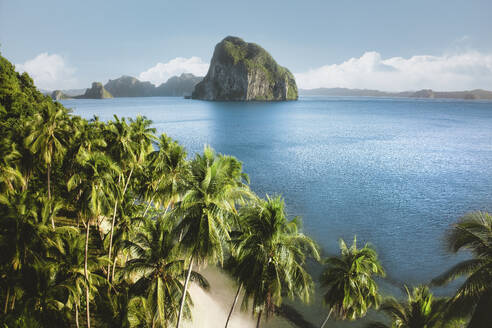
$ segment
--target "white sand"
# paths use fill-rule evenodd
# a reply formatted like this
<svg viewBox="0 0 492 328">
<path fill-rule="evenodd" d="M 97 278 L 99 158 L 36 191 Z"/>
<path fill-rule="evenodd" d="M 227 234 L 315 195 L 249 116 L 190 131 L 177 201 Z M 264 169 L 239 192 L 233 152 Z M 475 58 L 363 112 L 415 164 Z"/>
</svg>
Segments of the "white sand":
<svg viewBox="0 0 492 328">
<path fill-rule="evenodd" d="M 210 284 L 210 291 L 205 291 L 193 283 L 190 286 L 190 293 L 194 302 L 193 315 L 193 322 L 185 322 L 184 327 L 189 328 L 211 328 L 224 327 L 231 306 L 238 286 L 224 273 L 213 267 L 209 267 L 199 271 L 207 278 Z M 242 296 L 240 296 L 234 312 L 231 317 L 228 327 L 233 328 L 256 328 L 256 318 L 252 318 L 251 311 L 241 311 L 241 306 Z M 266 323 L 262 321 L 261 328 L 271 327 L 293 327 L 282 318 L 272 318 Z"/>
</svg>

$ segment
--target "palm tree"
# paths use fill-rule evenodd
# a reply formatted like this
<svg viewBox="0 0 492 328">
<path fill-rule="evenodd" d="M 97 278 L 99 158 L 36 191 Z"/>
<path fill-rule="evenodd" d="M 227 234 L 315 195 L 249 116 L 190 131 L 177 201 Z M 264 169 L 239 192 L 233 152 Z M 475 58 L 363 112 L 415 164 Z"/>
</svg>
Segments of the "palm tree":
<svg viewBox="0 0 492 328">
<path fill-rule="evenodd" d="M 71 231 L 62 235 L 60 241 L 55 258 L 58 260 L 59 265 L 57 269 L 55 279 L 59 285 L 67 290 L 68 294 L 68 303 L 74 308 L 76 324 L 77 328 L 79 327 L 79 309 L 81 305 L 81 296 L 86 287 L 94 289 L 96 286 L 92 284 L 86 285 L 90 282 L 100 280 L 99 278 L 86 280 L 84 269 L 85 263 L 85 241 L 77 228 L 75 231 Z M 102 258 L 89 254 L 88 257 L 88 270 L 90 275 L 93 275 L 92 271 L 100 267 L 103 262 Z"/>
<path fill-rule="evenodd" d="M 155 221 L 148 218 L 140 231 L 131 241 L 127 241 L 127 246 L 136 257 L 127 262 L 127 266 L 124 270 L 128 276 L 136 275 L 138 279 L 132 288 L 137 294 L 145 297 L 155 309 L 155 314 L 153 318 L 152 327 L 167 327 L 177 320 L 181 296 L 184 291 L 182 281 L 186 273 L 183 261 L 180 257 L 180 249 L 167 218 L 161 216 Z M 191 279 L 198 282 L 202 288 L 208 288 L 208 283 L 199 273 L 192 271 Z M 189 307 L 193 304 L 188 296 L 185 306 L 185 312 L 190 313 Z"/>
<path fill-rule="evenodd" d="M 455 295 L 451 300 L 453 312 L 472 314 L 468 327 L 488 327 L 492 318 L 492 314 L 490 310 L 492 307 L 492 217 L 489 213 L 477 211 L 466 215 L 459 219 L 447 236 L 448 245 L 451 251 L 455 253 L 461 250 L 466 250 L 470 251 L 473 257 L 457 264 L 437 278 L 433 280 L 433 284 L 442 285 L 462 276 L 466 277 L 465 281 L 458 289 Z"/>
<path fill-rule="evenodd" d="M 22 175 L 22 174 L 18 169 L 16 164 L 18 161 L 21 155 L 16 148 L 16 144 L 10 139 L 2 139 L 0 142 L 0 193 L 9 193 L 13 191 L 20 186 L 24 187 L 26 184 L 25 180 Z"/>
<path fill-rule="evenodd" d="M 384 277 L 385 273 L 378 259 L 376 251 L 367 243 L 362 249 L 358 249 L 356 243 L 355 237 L 352 245 L 349 249 L 344 241 L 340 239 L 341 257 L 330 257 L 325 260 L 326 267 L 321 276 L 321 285 L 327 290 L 324 296 L 324 302 L 329 306 L 330 310 L 326 318 L 321 327 L 325 325 L 332 313 L 338 318 L 353 320 L 359 317 L 363 317 L 370 307 L 378 307 L 380 301 L 380 297 L 377 284 L 374 280 L 373 276 L 379 276 Z"/>
<path fill-rule="evenodd" d="M 144 163 L 147 155 L 152 151 L 152 141 L 154 138 L 155 129 L 150 127 L 152 122 L 139 114 L 135 120 L 130 119 L 130 125 L 126 124 L 125 119 L 119 120 L 115 114 L 115 121 L 109 123 L 109 130 L 112 134 L 112 150 L 110 150 L 116 161 L 121 164 L 122 172 L 118 179 L 119 197 L 115 198 L 114 208 L 110 232 L 108 255 L 109 260 L 111 260 L 112 254 L 112 247 L 114 230 L 118 200 L 121 202 L 125 195 L 135 169 L 140 169 Z M 107 276 L 109 281 L 110 273 L 110 265 L 109 263 Z M 123 181 L 123 185 L 119 184 Z"/>
<path fill-rule="evenodd" d="M 104 154 L 100 152 L 89 153 L 84 150 L 78 157 L 79 170 L 69 180 L 67 184 L 68 190 L 72 192 L 75 203 L 80 217 L 85 219 L 86 236 L 85 241 L 84 274 L 86 281 L 86 309 L 87 325 L 90 328 L 90 311 L 89 306 L 90 302 L 89 287 L 88 255 L 89 236 L 91 220 L 96 219 L 99 215 L 108 213 L 110 206 L 114 198 L 114 184 L 113 177 L 119 174 L 119 167 Z"/>
<path fill-rule="evenodd" d="M 182 247 L 190 254 L 188 272 L 186 278 L 176 327 L 179 327 L 187 293 L 187 288 L 194 261 L 206 261 L 223 262 L 224 254 L 224 242 L 229 239 L 231 213 L 235 212 L 235 204 L 251 194 L 243 181 L 245 176 L 242 172 L 242 164 L 233 157 L 218 155 L 209 147 L 205 147 L 203 155 L 197 154 L 195 158 L 190 164 L 190 177 L 188 183 L 188 190 L 184 195 L 175 211 L 175 217 L 183 218 L 177 227 L 180 234 Z"/>
<path fill-rule="evenodd" d="M 37 113 L 34 117 L 33 122 L 34 125 L 31 133 L 26 139 L 26 143 L 33 153 L 38 154 L 46 166 L 47 169 L 46 174 L 48 195 L 48 199 L 51 200 L 51 168 L 55 159 L 60 157 L 66 150 L 65 146 L 67 115 L 66 109 L 58 103 L 46 104 L 41 112 Z M 54 230 L 54 221 L 52 221 L 52 227 Z"/>
<path fill-rule="evenodd" d="M 371 323 L 366 326 L 368 328 L 440 328 L 447 327 L 451 322 L 445 318 L 445 314 L 447 306 L 447 300 L 443 299 L 435 298 L 427 286 L 422 286 L 414 287 L 411 293 L 405 285 L 407 296 L 407 302 L 400 302 L 393 298 L 386 299 L 379 308 L 390 317 L 392 321 L 391 326 L 378 322 Z"/>
<path fill-rule="evenodd" d="M 298 217 L 289 221 L 286 217 L 284 200 L 280 196 L 273 198 L 267 197 L 266 201 L 260 199 L 251 205 L 242 207 L 239 214 L 243 232 L 234 242 L 235 246 L 233 251 L 235 259 L 232 273 L 239 282 L 238 293 L 242 286 L 245 290 L 243 304 L 246 308 L 251 297 L 254 312 L 258 312 L 257 327 L 259 327 L 263 312 L 267 317 L 272 314 L 275 308 L 281 305 L 283 296 L 293 299 L 297 295 L 303 302 L 309 302 L 313 289 L 313 282 L 311 277 L 304 268 L 308 257 L 319 260 L 318 248 L 314 241 L 301 232 L 301 223 Z M 237 294 L 231 309 L 231 314 L 237 299 Z"/>
<path fill-rule="evenodd" d="M 149 297 L 137 296 L 130 299 L 128 306 L 128 320 L 132 328 L 150 328 L 155 327 L 155 317 L 156 313 L 154 304 L 152 304 L 152 298 L 150 294 Z"/>
<path fill-rule="evenodd" d="M 119 164 L 121 171 L 118 177 L 118 183 L 116 184 L 116 188 L 119 194 L 114 200 L 114 206 L 110 231 L 109 247 L 108 252 L 108 258 L 111 262 L 112 252 L 112 248 L 114 229 L 117 211 L 118 201 L 123 198 L 133 173 L 136 160 L 135 150 L 136 146 L 132 138 L 130 128 L 126 122 L 125 118 L 119 119 L 118 116 L 114 115 L 114 121 L 108 122 L 106 131 L 108 136 L 106 138 L 107 142 L 110 146 L 108 152 L 114 161 Z M 107 276 L 108 282 L 110 275 L 110 263 L 107 270 Z"/>
<path fill-rule="evenodd" d="M 123 262 L 123 266 L 125 265 L 130 251 L 124 247 L 127 240 L 132 240 L 134 236 L 138 233 L 142 225 L 145 221 L 144 217 L 137 216 L 137 214 L 142 212 L 143 204 L 135 204 L 129 200 L 121 202 L 118 208 L 119 218 L 118 223 L 115 228 L 113 239 L 113 244 L 114 248 L 113 253 L 113 267 L 111 271 L 111 280 L 114 285 L 115 272 L 119 254 L 126 254 L 125 257 L 120 258 L 120 262 Z"/>
<path fill-rule="evenodd" d="M 60 228 L 53 230 L 49 228 L 49 222 L 56 216 L 58 211 L 61 207 L 59 203 L 53 204 L 46 199 L 37 200 L 27 190 L 14 193 L 5 195 L 0 195 L 0 214 L 2 218 L 0 221 L 0 248 L 3 250 L 0 253 L 0 267 L 5 267 L 8 273 L 7 276 L 13 279 L 21 276 L 23 271 L 34 265 L 44 261 L 50 248 L 54 246 L 56 234 L 64 229 Z M 8 310 L 7 306 L 11 287 L 16 288 L 15 282 L 13 285 L 8 287 L 5 304 L 4 313 Z M 22 283 L 25 281 L 21 280 L 16 281 Z"/>
<path fill-rule="evenodd" d="M 159 137 L 158 149 L 148 155 L 149 163 L 143 181 L 144 189 L 142 194 L 145 194 L 148 203 L 143 215 L 145 216 L 152 203 L 164 204 L 167 211 L 172 203 L 176 203 L 179 197 L 184 191 L 186 180 L 189 174 L 189 164 L 186 159 L 187 155 L 185 149 L 175 141 L 164 134 Z"/>
<path fill-rule="evenodd" d="M 17 316 L 22 309 L 27 309 L 31 315 L 36 316 L 42 323 L 50 322 L 56 325 L 62 325 L 65 319 L 63 311 L 62 301 L 59 297 L 60 287 L 53 278 L 56 269 L 55 265 L 56 261 L 51 258 L 51 254 L 58 244 L 59 236 L 72 228 L 61 227 L 50 228 L 50 222 L 61 208 L 61 203 L 50 201 L 45 197 L 35 198 L 27 190 L 15 193 L 0 197 L 0 244 L 0 248 L 4 251 L 0 252 L 0 267 L 5 274 L 8 285 L 5 298 L 4 313 L 10 312 Z M 12 297 L 9 304 L 10 294 Z"/>
</svg>

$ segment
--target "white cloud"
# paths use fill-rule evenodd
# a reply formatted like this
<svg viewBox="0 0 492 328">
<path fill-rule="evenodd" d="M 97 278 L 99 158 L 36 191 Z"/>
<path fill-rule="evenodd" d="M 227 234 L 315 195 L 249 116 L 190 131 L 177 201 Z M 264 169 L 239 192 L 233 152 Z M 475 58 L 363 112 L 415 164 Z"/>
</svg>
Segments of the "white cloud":
<svg viewBox="0 0 492 328">
<path fill-rule="evenodd" d="M 352 58 L 340 64 L 327 65 L 301 73 L 295 74 L 297 82 L 299 87 L 305 89 L 324 87 L 330 88 L 335 87 L 375 89 L 389 91 L 416 90 L 426 88 L 450 91 L 475 89 L 479 88 L 486 89 L 492 89 L 492 54 L 486 54 L 475 51 L 467 51 L 460 54 L 456 54 L 437 56 L 424 55 L 407 58 L 397 57 L 382 59 L 378 52 L 367 52 L 358 58 Z"/>
<path fill-rule="evenodd" d="M 16 69 L 20 72 L 27 72 L 33 79 L 38 88 L 50 90 L 61 89 L 68 89 L 76 86 L 76 80 L 73 75 L 75 71 L 75 69 L 67 64 L 62 56 L 55 54 L 41 53 L 33 59 L 29 60 L 22 64 L 16 64 Z"/>
<path fill-rule="evenodd" d="M 209 65 L 208 63 L 203 62 L 201 58 L 194 56 L 190 58 L 178 57 L 173 59 L 165 63 L 158 63 L 154 66 L 143 72 L 139 74 L 139 79 L 145 81 L 149 81 L 155 85 L 159 85 L 167 81 L 171 77 L 175 75 L 179 75 L 183 73 L 191 73 L 197 76 L 203 76 L 207 73 Z"/>
</svg>

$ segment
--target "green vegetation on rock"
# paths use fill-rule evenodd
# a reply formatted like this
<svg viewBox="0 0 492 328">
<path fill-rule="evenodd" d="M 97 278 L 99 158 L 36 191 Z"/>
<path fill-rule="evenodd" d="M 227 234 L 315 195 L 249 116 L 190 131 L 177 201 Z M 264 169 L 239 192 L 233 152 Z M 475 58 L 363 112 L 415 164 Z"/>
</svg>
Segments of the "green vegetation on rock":
<svg viewBox="0 0 492 328">
<path fill-rule="evenodd" d="M 91 88 L 87 89 L 84 95 L 74 97 L 74 98 L 79 99 L 100 99 L 113 98 L 113 97 L 110 92 L 108 92 L 100 82 L 93 82 Z"/>
<path fill-rule="evenodd" d="M 298 100 L 297 86 L 293 75 L 287 68 L 280 66 L 266 50 L 254 43 L 248 43 L 239 38 L 229 36 L 216 45 L 214 53 L 209 70 L 203 81 L 197 84 L 192 95 L 193 99 L 216 100 L 249 101 L 269 101 Z"/>
</svg>

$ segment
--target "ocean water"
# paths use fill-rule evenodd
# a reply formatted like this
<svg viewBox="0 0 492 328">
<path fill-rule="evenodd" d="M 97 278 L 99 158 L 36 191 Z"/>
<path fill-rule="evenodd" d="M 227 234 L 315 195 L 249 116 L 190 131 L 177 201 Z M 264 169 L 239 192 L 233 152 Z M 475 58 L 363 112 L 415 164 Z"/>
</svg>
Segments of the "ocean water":
<svg viewBox="0 0 492 328">
<path fill-rule="evenodd" d="M 284 195 L 289 216 L 302 216 L 304 224 L 304 231 L 315 239 L 327 254 L 338 253 L 338 239 L 343 238 L 350 243 L 356 234 L 359 244 L 369 242 L 374 245 L 388 274 L 388 282 L 393 285 L 425 283 L 468 255 L 451 255 L 446 249 L 444 241 L 445 232 L 456 219 L 472 210 L 492 210 L 492 102 L 404 99 L 303 97 L 298 102 L 257 103 L 208 102 L 169 97 L 165 98 L 124 98 L 101 100 L 67 100 L 62 103 L 82 117 L 90 118 L 96 115 L 106 121 L 114 115 L 132 117 L 140 114 L 150 118 L 159 133 L 164 132 L 185 146 L 190 156 L 203 149 L 204 144 L 209 144 L 219 152 L 236 156 L 244 163 L 244 169 L 250 176 L 252 189 L 260 195 Z M 452 293 L 453 284 L 439 292 Z"/>
</svg>

